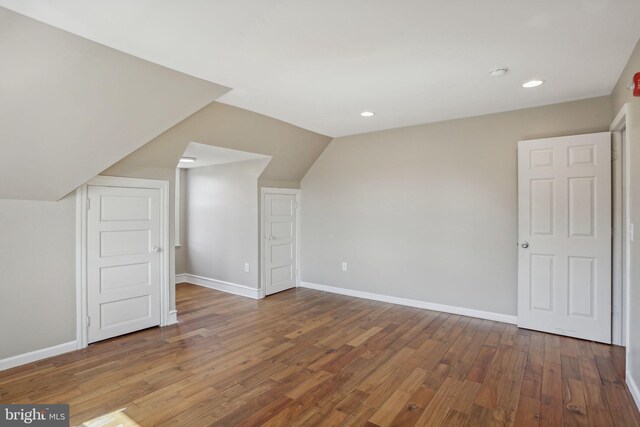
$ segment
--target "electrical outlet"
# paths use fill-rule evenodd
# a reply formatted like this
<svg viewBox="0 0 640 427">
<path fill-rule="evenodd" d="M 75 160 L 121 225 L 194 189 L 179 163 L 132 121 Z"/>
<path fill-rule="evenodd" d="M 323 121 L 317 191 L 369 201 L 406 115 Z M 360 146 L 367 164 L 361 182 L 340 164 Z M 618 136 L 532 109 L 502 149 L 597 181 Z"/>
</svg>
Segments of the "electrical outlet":
<svg viewBox="0 0 640 427">
<path fill-rule="evenodd" d="M 250 271 L 250 264 L 248 263 L 244 263 L 244 271 L 247 273 L 251 272 Z"/>
<path fill-rule="evenodd" d="M 348 271 L 348 266 L 347 262 L 342 262 L 342 271 L 344 272 Z"/>
</svg>

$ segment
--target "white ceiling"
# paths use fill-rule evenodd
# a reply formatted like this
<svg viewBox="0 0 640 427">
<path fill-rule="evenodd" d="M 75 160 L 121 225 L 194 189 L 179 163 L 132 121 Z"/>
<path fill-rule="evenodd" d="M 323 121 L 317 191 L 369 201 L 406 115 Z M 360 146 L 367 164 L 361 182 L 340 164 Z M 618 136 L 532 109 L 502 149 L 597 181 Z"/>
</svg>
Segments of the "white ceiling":
<svg viewBox="0 0 640 427">
<path fill-rule="evenodd" d="M 640 0 L 483 0 L 397 0 L 189 0 L 109 0 L 0 0 L 3 6 L 106 45 L 174 69 L 233 88 L 219 101 L 255 111 L 331 136 L 336 136 L 547 104 L 609 94 L 640 35 Z M 512 70 L 503 79 L 489 78 L 489 70 L 506 64 Z M 519 85 L 533 77 L 547 81 L 539 89 L 525 90 Z M 373 118 L 363 118 L 358 114 L 366 109 L 377 113 Z"/>
<path fill-rule="evenodd" d="M 182 156 L 194 158 L 197 160 L 192 163 L 179 163 L 177 167 L 186 169 L 231 163 L 257 159 L 267 159 L 272 157 L 264 155 L 203 144 L 194 142 L 190 142 Z"/>
</svg>

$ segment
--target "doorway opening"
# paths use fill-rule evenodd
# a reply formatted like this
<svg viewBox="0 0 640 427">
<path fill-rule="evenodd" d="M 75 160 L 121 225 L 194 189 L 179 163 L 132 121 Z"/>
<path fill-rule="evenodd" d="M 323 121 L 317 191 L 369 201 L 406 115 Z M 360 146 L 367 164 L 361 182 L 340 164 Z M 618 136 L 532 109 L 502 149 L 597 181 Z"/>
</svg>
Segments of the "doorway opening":
<svg viewBox="0 0 640 427">
<path fill-rule="evenodd" d="M 271 160 L 270 156 L 190 142 L 177 166 L 175 190 L 176 210 L 175 214 L 176 258 L 175 266 L 177 287 L 182 283 L 188 283 L 256 299 L 264 296 L 260 278 L 259 238 L 260 214 L 260 177 Z"/>
</svg>

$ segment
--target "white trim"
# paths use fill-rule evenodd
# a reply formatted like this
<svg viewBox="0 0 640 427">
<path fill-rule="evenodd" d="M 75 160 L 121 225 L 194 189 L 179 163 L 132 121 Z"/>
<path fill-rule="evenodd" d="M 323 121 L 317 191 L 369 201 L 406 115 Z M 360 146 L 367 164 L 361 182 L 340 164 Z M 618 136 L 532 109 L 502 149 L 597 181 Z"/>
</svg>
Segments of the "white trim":
<svg viewBox="0 0 640 427">
<path fill-rule="evenodd" d="M 611 268 L 612 276 L 612 343 L 615 345 L 623 345 L 622 328 L 621 317 L 619 313 L 622 309 L 622 275 L 623 236 L 621 232 L 623 227 L 624 217 L 622 210 L 622 173 L 621 132 L 617 131 L 612 131 L 612 169 L 612 264 Z"/>
<path fill-rule="evenodd" d="M 631 395 L 633 398 L 638 409 L 640 409 L 640 390 L 638 386 L 628 370 L 627 369 L 626 376 L 626 382 Z"/>
<path fill-rule="evenodd" d="M 617 318 L 611 323 L 614 325 L 613 334 L 613 344 L 626 346 L 626 366 L 628 367 L 630 362 L 629 355 L 629 338 L 630 328 L 628 315 L 630 308 L 630 304 L 628 296 L 630 291 L 630 273 L 631 269 L 630 260 L 630 243 L 626 236 L 631 204 L 629 189 L 630 187 L 630 170 L 629 166 L 630 162 L 630 146 L 627 134 L 627 141 L 620 147 L 621 151 L 618 157 L 618 161 L 624 176 L 620 177 L 620 181 L 615 184 L 620 186 L 624 182 L 624 188 L 625 192 L 621 197 L 621 203 L 625 209 L 622 214 L 623 220 L 619 236 L 622 242 L 618 242 L 614 239 L 613 243 L 623 245 L 620 259 L 612 259 L 612 267 L 613 271 L 617 270 L 617 274 L 623 278 L 619 291 L 620 294 L 621 306 L 618 313 L 613 313 Z M 609 128 L 613 135 L 614 142 L 618 143 L 620 133 L 627 129 L 628 104 L 624 104 Z M 613 287 L 617 284 L 612 283 Z"/>
<path fill-rule="evenodd" d="M 87 247 L 87 213 L 86 204 L 88 192 L 88 186 L 97 186 L 158 189 L 160 193 L 160 238 L 162 250 L 160 260 L 160 326 L 165 326 L 171 324 L 172 317 L 170 311 L 170 288 L 171 284 L 170 263 L 170 234 L 169 225 L 170 221 L 169 182 L 162 180 L 105 176 L 97 176 L 76 190 L 76 321 L 76 343 L 78 349 L 84 348 L 88 345 L 87 334 L 87 276 L 86 271 L 87 259 L 86 255 Z"/>
<path fill-rule="evenodd" d="M 628 104 L 625 104 L 618 113 L 617 115 L 610 126 L 610 131 L 618 131 L 624 129 L 626 126 L 626 118 L 628 114 Z"/>
<path fill-rule="evenodd" d="M 175 180 L 174 187 L 174 232 L 175 233 L 174 240 L 175 247 L 181 247 L 181 231 L 180 227 L 181 219 L 181 198 L 183 197 L 181 193 L 181 173 L 182 169 L 176 168 Z"/>
<path fill-rule="evenodd" d="M 167 325 L 171 325 L 176 324 L 178 323 L 177 312 L 177 310 L 170 310 L 169 313 Z"/>
<path fill-rule="evenodd" d="M 71 341 L 66 343 L 65 343 L 26 353 L 10 357 L 0 360 L 0 371 L 37 361 L 69 352 L 77 350 L 78 345 L 76 341 Z"/>
<path fill-rule="evenodd" d="M 237 295 L 254 299 L 260 299 L 264 297 L 262 290 L 242 285 L 215 279 L 189 274 L 180 274 L 176 276 L 176 283 L 188 283 Z"/>
<path fill-rule="evenodd" d="M 513 324 L 517 324 L 517 316 L 478 310 L 429 302 L 385 295 L 330 286 L 301 281 L 300 287 L 354 297 L 401 305 L 431 310 L 495 321 Z"/>
<path fill-rule="evenodd" d="M 87 242 L 86 237 L 87 213 L 86 205 L 87 197 L 87 187 L 84 185 L 76 190 L 76 336 L 77 348 L 80 349 L 87 347 L 88 343 L 86 322 L 87 314 L 87 305 L 86 292 L 87 286 L 86 263 Z"/>
<path fill-rule="evenodd" d="M 267 237 L 264 233 L 266 217 L 264 208 L 266 204 L 266 194 L 292 194 L 296 196 L 296 205 L 297 203 L 296 215 L 296 287 L 299 287 L 301 282 L 300 279 L 301 275 L 300 266 L 300 235 L 301 189 L 267 187 L 261 187 L 260 206 L 260 284 L 261 298 L 265 297 L 266 293 L 266 254 L 265 250 Z"/>
</svg>

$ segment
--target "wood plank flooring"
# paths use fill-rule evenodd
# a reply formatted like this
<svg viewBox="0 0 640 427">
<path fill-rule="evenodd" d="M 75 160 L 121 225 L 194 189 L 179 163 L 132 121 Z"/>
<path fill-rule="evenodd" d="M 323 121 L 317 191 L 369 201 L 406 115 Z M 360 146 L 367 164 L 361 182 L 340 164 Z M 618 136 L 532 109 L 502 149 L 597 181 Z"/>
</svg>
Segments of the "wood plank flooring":
<svg viewBox="0 0 640 427">
<path fill-rule="evenodd" d="M 624 349 L 521 329 L 507 324 L 334 295 L 305 289 L 295 289 L 257 301 L 182 283 L 176 290 L 180 324 L 162 328 L 154 328 L 92 345 L 87 349 L 0 372 L 0 403 L 70 403 L 73 425 L 119 409 L 142 426 L 251 426 L 255 425 L 276 426 L 503 426 L 640 426 L 640 416 L 624 384 Z"/>
</svg>

